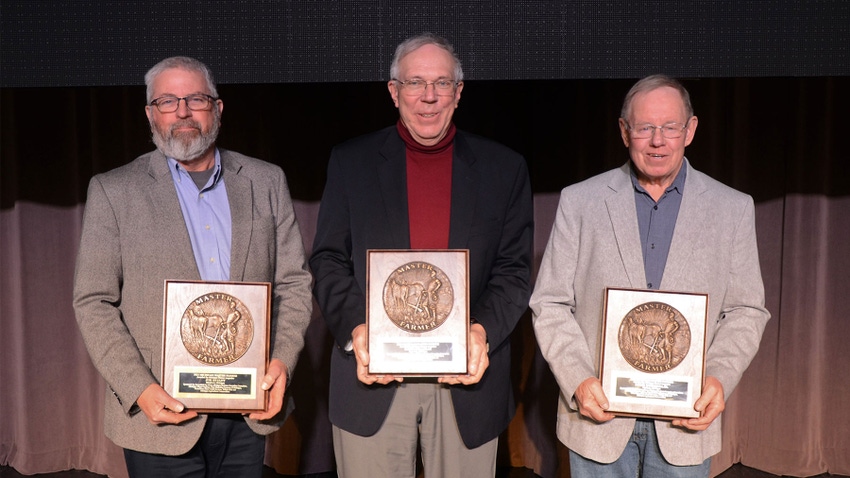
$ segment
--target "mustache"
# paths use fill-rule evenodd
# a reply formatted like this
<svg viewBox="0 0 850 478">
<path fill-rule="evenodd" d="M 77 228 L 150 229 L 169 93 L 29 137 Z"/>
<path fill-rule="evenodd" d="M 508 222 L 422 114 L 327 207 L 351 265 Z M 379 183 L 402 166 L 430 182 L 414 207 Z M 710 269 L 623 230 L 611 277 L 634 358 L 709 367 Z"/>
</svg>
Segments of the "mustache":
<svg viewBox="0 0 850 478">
<path fill-rule="evenodd" d="M 203 131 L 202 127 L 198 122 L 191 119 L 186 119 L 173 123 L 169 128 L 169 133 L 173 135 L 175 131 L 180 128 L 190 127 L 198 130 Z"/>
</svg>

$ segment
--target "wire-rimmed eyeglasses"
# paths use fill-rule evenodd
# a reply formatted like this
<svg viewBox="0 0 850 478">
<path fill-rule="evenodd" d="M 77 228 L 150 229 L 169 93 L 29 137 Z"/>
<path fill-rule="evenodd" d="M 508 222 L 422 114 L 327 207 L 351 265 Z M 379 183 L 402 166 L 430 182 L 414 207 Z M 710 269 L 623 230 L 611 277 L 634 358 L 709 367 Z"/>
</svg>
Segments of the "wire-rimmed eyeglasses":
<svg viewBox="0 0 850 478">
<path fill-rule="evenodd" d="M 631 136 L 636 139 L 646 139 L 652 137 L 657 129 L 660 131 L 662 136 L 667 139 L 675 139 L 681 137 L 684 131 L 687 127 L 687 123 L 671 122 L 666 123 L 660 126 L 657 126 L 650 123 L 645 123 L 637 124 L 633 126 L 626 122 L 626 127 L 630 132 Z"/>
<path fill-rule="evenodd" d="M 452 96 L 454 89 L 460 83 L 450 79 L 440 79 L 430 82 L 424 80 L 419 78 L 415 78 L 405 81 L 393 79 L 400 87 L 401 90 L 407 95 L 415 96 L 423 94 L 429 85 L 433 85 L 436 95 L 441 96 Z"/>
</svg>

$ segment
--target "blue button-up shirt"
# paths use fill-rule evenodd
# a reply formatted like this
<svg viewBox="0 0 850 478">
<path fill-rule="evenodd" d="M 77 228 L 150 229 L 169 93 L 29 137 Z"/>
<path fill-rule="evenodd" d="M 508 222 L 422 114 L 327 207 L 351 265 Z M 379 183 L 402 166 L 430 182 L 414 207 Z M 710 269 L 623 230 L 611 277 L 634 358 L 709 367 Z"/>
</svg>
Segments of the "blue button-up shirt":
<svg viewBox="0 0 850 478">
<path fill-rule="evenodd" d="M 222 172 L 220 154 L 216 148 L 214 171 L 204 187 L 199 189 L 186 169 L 176 160 L 168 158 L 170 169 L 188 231 L 199 272 L 202 280 L 220 280 L 225 281 L 230 279 L 231 224 L 231 213 Z"/>
<path fill-rule="evenodd" d="M 636 208 L 645 270 L 646 288 L 651 289 L 659 289 L 671 244 L 678 214 L 681 203 L 686 173 L 686 166 L 684 163 L 673 182 L 656 202 L 643 187 L 639 185 L 633 166 L 631 174 L 632 182 L 634 187 Z"/>
</svg>

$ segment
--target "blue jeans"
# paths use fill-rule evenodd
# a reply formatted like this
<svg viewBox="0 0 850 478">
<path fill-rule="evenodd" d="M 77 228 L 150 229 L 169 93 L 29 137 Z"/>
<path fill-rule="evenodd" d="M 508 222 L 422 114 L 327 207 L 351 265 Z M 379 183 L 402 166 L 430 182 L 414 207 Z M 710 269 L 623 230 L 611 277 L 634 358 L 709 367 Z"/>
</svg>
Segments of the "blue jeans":
<svg viewBox="0 0 850 478">
<path fill-rule="evenodd" d="M 632 437 L 620 457 L 612 463 L 608 464 L 599 463 L 585 458 L 570 450 L 570 473 L 572 478 L 708 478 L 710 469 L 710 458 L 706 459 L 702 464 L 693 466 L 676 466 L 667 462 L 662 455 L 657 440 L 653 420 L 637 420 Z"/>
</svg>

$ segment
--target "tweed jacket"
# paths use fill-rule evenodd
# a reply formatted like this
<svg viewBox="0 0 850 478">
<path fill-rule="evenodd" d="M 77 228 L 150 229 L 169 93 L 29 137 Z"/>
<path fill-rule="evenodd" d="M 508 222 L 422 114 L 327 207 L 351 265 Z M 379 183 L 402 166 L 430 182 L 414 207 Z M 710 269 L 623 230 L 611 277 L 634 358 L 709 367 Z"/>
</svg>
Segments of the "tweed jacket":
<svg viewBox="0 0 850 478">
<path fill-rule="evenodd" d="M 534 330 L 543 355 L 548 362 L 561 390 L 557 420 L 557 436 L 570 449 L 587 458 L 604 463 L 611 463 L 620 456 L 634 428 L 634 418 L 619 418 L 600 424 L 581 416 L 572 395 L 585 378 L 598 375 L 604 287 L 645 288 L 645 276 L 630 168 L 628 164 L 566 188 L 562 191 L 554 224 L 542 261 L 531 302 Z M 758 349 L 763 330 L 770 316 L 764 306 L 764 292 L 758 257 L 752 198 L 728 187 L 697 171 L 685 160 L 687 171 L 682 200 L 660 290 L 709 293 L 707 333 L 706 375 L 719 379 L 727 399 Z M 721 426 L 719 416 L 706 431 L 694 432 L 672 427 L 668 421 L 655 420 L 659 445 L 666 460 L 675 465 L 694 465 L 717 453 L 721 446 Z"/>
<path fill-rule="evenodd" d="M 172 455 L 184 454 L 196 443 L 204 427 L 206 416 L 178 425 L 153 426 L 142 412 L 132 413 L 136 400 L 148 385 L 160 382 L 164 280 L 201 280 L 166 157 L 157 150 L 137 158 L 129 164 L 93 177 L 90 182 L 75 275 L 74 306 L 78 324 L 92 360 L 107 384 L 107 395 L 104 406 L 106 435 L 119 446 L 144 452 Z M 311 316 L 310 276 L 284 173 L 278 166 L 220 148 L 222 170 L 232 217 L 232 236 L 230 281 L 272 282 L 273 286 L 271 357 L 282 360 L 291 376 L 303 345 L 303 336 Z M 273 419 L 261 423 L 245 418 L 256 433 L 267 434 L 279 428 L 286 416 L 283 412 Z M 292 410 L 288 399 L 283 409 Z"/>
<path fill-rule="evenodd" d="M 492 141 L 458 130 L 454 138 L 449 236 L 449 249 L 469 249 L 470 313 L 486 330 L 490 347 L 490 364 L 479 383 L 470 386 L 454 385 L 451 390 L 456 419 L 462 439 L 468 448 L 476 447 L 498 436 L 507 426 L 515 411 L 510 375 L 510 334 L 526 309 L 530 290 L 533 223 L 532 200 L 526 164 L 520 155 Z M 370 437 L 380 429 L 394 396 L 396 384 L 366 386 L 356 378 L 356 357 L 344 350 L 354 328 L 365 321 L 366 249 L 408 249 L 410 244 L 406 183 L 406 148 L 396 129 L 392 126 L 335 147 L 330 158 L 327 181 L 318 218 L 317 232 L 310 262 L 315 278 L 314 294 L 336 343 L 331 357 L 330 418 L 333 424 L 354 434 Z"/>
</svg>

